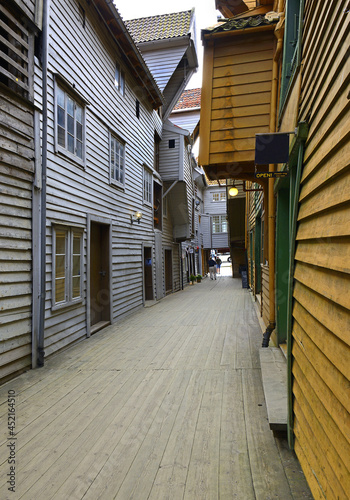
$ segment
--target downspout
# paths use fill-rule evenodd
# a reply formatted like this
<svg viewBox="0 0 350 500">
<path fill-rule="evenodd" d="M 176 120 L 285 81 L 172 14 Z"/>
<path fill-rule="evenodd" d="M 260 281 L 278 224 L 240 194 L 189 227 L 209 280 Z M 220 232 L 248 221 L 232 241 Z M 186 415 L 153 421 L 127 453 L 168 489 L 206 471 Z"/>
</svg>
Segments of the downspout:
<svg viewBox="0 0 350 500">
<path fill-rule="evenodd" d="M 268 250 L 269 272 L 269 324 L 263 336 L 262 347 L 268 347 L 271 335 L 276 326 L 275 315 L 275 230 L 276 208 L 276 201 L 274 193 L 274 179 L 270 178 L 268 181 Z M 273 60 L 272 79 L 271 102 L 271 108 L 269 129 L 270 133 L 274 133 L 276 129 L 277 97 L 278 83 L 278 67 L 280 54 L 282 49 L 283 39 L 283 30 L 275 30 L 275 36 L 278 38 L 277 45 Z M 269 164 L 269 172 L 275 172 L 275 164 Z"/>
<path fill-rule="evenodd" d="M 40 252 L 40 294 L 39 317 L 39 326 L 37 352 L 37 367 L 44 367 L 44 342 L 45 320 L 46 279 L 46 191 L 47 169 L 47 138 L 48 134 L 47 115 L 47 79 L 48 57 L 48 41 L 49 19 L 49 0 L 43 0 L 43 16 L 42 39 L 42 96 L 43 100 L 42 105 L 43 120 L 42 141 L 42 178 L 41 201 L 41 229 Z"/>
</svg>

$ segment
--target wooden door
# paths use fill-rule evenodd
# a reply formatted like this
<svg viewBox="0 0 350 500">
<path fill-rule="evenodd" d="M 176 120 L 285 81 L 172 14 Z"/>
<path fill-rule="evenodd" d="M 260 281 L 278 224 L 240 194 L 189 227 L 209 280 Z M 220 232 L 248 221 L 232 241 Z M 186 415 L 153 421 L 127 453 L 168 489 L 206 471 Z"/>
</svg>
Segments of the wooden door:
<svg viewBox="0 0 350 500">
<path fill-rule="evenodd" d="M 110 229 L 109 225 L 92 222 L 91 225 L 90 250 L 90 317 L 91 333 L 94 333 L 110 323 L 110 271 L 109 267 Z"/>
</svg>

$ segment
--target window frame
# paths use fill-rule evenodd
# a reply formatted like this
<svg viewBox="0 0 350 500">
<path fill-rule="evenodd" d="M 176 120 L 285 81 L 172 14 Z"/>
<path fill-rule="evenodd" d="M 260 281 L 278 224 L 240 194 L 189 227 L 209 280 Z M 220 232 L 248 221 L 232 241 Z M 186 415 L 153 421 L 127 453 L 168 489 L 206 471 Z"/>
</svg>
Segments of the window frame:
<svg viewBox="0 0 350 500">
<path fill-rule="evenodd" d="M 222 234 L 228 233 L 228 224 L 227 217 L 226 213 L 225 215 L 219 214 L 221 215 L 212 215 L 212 232 L 213 234 L 217 234 L 224 233 Z M 214 218 L 218 218 L 218 222 L 215 222 Z M 216 230 L 217 225 L 218 226 L 220 230 Z M 222 230 L 225 225 L 226 229 L 227 230 Z"/>
<path fill-rule="evenodd" d="M 146 166 L 144 166 L 143 171 L 143 202 L 144 204 L 152 207 L 153 199 L 153 174 L 151 170 Z M 146 182 L 147 178 L 149 181 L 149 190 L 148 188 L 146 192 Z"/>
<path fill-rule="evenodd" d="M 110 130 L 109 137 L 109 168 L 110 184 L 120 187 L 124 189 L 125 187 L 125 177 L 126 173 L 125 169 L 126 147 L 126 143 L 122 139 L 112 132 Z M 113 168 L 112 159 L 112 145 L 113 141 L 117 141 L 123 148 L 123 152 L 122 161 L 123 181 L 118 180 L 114 177 L 113 177 L 112 173 L 115 172 L 115 168 Z"/>
<path fill-rule="evenodd" d="M 283 48 L 283 59 L 280 89 L 279 119 L 281 119 L 286 104 L 288 100 L 289 93 L 301 63 L 302 35 L 304 7 L 304 0 L 288 0 L 286 4 L 286 9 L 285 30 Z"/>
<path fill-rule="evenodd" d="M 212 202 L 216 203 L 221 202 L 227 201 L 226 200 L 226 192 L 222 192 L 224 191 L 220 192 L 213 192 L 212 195 Z M 215 199 L 215 198 L 217 195 L 218 199 Z"/>
<path fill-rule="evenodd" d="M 63 155 L 67 157 L 84 168 L 85 168 L 86 158 L 86 104 L 83 100 L 74 90 L 69 88 L 64 82 L 59 79 L 59 82 L 55 77 L 54 88 L 54 130 L 55 152 Z M 74 153 L 69 151 L 67 138 L 68 134 L 67 119 L 67 95 L 74 103 L 74 109 L 76 112 L 76 106 L 81 107 L 82 116 L 82 120 L 81 124 L 82 128 L 82 158 L 76 154 L 77 132 L 77 125 L 76 115 L 74 115 Z M 58 100 L 59 91 L 64 92 L 65 100 L 65 106 L 64 110 L 65 114 L 65 146 L 59 145 L 58 130 L 59 125 L 58 120 L 58 109 L 59 105 Z"/>
<path fill-rule="evenodd" d="M 122 68 L 120 64 L 121 63 L 116 62 L 115 67 L 114 79 L 114 83 L 115 87 L 120 95 L 125 96 L 125 73 Z M 117 73 L 118 71 L 118 75 L 117 77 Z"/>
<path fill-rule="evenodd" d="M 83 270 L 83 263 L 84 257 L 83 253 L 84 243 L 84 229 L 80 227 L 57 224 L 52 224 L 52 287 L 51 308 L 53 311 L 65 308 L 74 305 L 83 303 L 83 279 L 84 275 Z M 64 282 L 64 300 L 58 301 L 56 303 L 56 284 L 57 280 L 56 271 L 56 256 L 57 240 L 56 236 L 58 231 L 65 233 L 65 243 Z M 79 254 L 80 258 L 79 263 L 79 272 L 78 276 L 80 277 L 79 288 L 79 295 L 75 297 L 74 294 L 74 287 L 73 282 L 75 275 L 73 275 L 74 267 L 74 236 L 79 235 Z"/>
</svg>

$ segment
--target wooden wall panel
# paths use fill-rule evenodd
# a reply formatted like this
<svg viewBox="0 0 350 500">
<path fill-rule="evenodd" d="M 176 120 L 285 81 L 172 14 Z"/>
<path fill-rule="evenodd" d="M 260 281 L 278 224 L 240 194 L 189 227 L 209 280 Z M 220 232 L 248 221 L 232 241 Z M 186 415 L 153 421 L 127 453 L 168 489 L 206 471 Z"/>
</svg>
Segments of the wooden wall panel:
<svg viewBox="0 0 350 500">
<path fill-rule="evenodd" d="M 350 303 L 349 299 L 350 271 L 350 177 L 349 162 L 350 140 L 349 133 L 350 111 L 348 96 L 349 72 L 349 24 L 344 12 L 345 1 L 338 0 L 322 3 L 311 0 L 306 0 L 303 40 L 303 76 L 301 90 L 299 121 L 304 120 L 309 123 L 309 133 L 305 148 L 301 185 L 297 235 L 293 319 L 293 374 L 295 448 L 315 498 L 346 498 L 350 489 L 350 398 L 348 389 L 350 377 Z"/>
<path fill-rule="evenodd" d="M 273 33 L 260 33 L 231 38 L 227 40 L 219 39 L 214 41 L 214 48 L 209 47 L 205 50 L 213 53 L 213 72 L 208 75 L 208 80 L 205 84 L 204 95 L 202 100 L 201 121 L 205 120 L 211 125 L 203 124 L 200 133 L 202 143 L 208 144 L 201 149 L 207 153 L 200 156 L 200 162 L 211 165 L 234 162 L 249 162 L 254 161 L 255 151 L 255 132 L 269 132 L 272 66 L 274 43 Z M 209 106 L 211 111 L 205 111 Z"/>
<path fill-rule="evenodd" d="M 1 151 L 0 172 L 1 195 L 0 204 L 0 270 L 1 274 L 0 299 L 1 320 L 0 325 L 0 380 L 4 380 L 8 377 L 31 366 L 32 291 L 32 185 L 34 174 L 34 126 L 33 109 L 14 96 L 1 91 L 0 130 Z"/>
</svg>

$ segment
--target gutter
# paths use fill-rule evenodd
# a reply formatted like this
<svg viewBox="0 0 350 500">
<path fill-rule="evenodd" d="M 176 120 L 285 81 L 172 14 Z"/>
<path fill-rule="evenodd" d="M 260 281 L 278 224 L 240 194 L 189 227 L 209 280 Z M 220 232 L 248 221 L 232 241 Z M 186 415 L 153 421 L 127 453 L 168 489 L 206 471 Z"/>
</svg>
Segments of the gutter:
<svg viewBox="0 0 350 500">
<path fill-rule="evenodd" d="M 271 335 L 276 326 L 275 297 L 275 246 L 276 200 L 274 190 L 274 179 L 269 177 L 268 182 L 268 249 L 269 271 L 269 323 L 263 335 L 262 348 L 268 347 Z M 275 132 L 277 119 L 276 115 L 277 111 L 278 89 L 278 64 L 283 44 L 283 34 L 280 30 L 274 31 L 277 38 L 277 45 L 273 60 L 272 79 L 271 102 L 271 109 L 269 129 L 271 134 Z M 275 164 L 269 164 L 269 172 L 275 172 Z M 275 24 L 273 27 L 276 28 Z"/>
<path fill-rule="evenodd" d="M 48 113 L 47 92 L 48 86 L 47 82 L 48 62 L 49 30 L 49 22 L 50 0 L 43 0 L 42 39 L 43 48 L 42 59 L 42 93 L 43 99 L 42 108 L 43 118 L 42 141 L 42 177 L 41 194 L 40 249 L 40 279 L 39 326 L 37 348 L 37 367 L 44 367 L 44 344 L 45 322 L 46 279 L 46 192 L 47 170 L 47 148 L 48 126 Z"/>
</svg>

